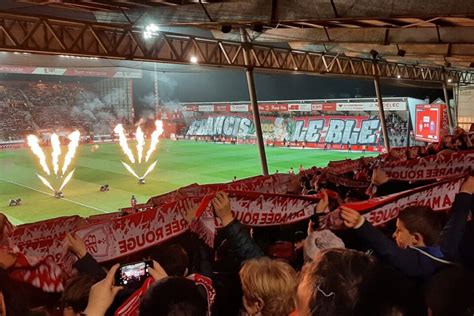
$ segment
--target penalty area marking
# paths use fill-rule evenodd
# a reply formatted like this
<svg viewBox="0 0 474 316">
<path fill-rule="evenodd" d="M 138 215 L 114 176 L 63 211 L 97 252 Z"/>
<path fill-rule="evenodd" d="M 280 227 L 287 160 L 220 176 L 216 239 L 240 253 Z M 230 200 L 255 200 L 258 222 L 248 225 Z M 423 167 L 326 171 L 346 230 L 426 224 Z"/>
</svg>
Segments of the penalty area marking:
<svg viewBox="0 0 474 316">
<path fill-rule="evenodd" d="M 29 186 L 12 181 L 1 178 L 0 179 L 0 180 L 16 185 L 21 186 L 34 191 L 47 195 L 54 197 L 54 195 L 48 192 L 42 191 Z M 60 198 L 63 200 L 82 206 L 88 208 L 104 213 L 110 213 L 110 212 L 85 204 L 66 198 Z"/>
</svg>

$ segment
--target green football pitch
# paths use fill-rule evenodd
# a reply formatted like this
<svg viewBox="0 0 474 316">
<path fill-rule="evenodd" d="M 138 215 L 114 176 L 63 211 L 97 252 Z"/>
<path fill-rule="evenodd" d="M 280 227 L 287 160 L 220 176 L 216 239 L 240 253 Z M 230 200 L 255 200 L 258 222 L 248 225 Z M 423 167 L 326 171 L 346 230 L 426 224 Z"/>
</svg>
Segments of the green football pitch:
<svg viewBox="0 0 474 316">
<path fill-rule="evenodd" d="M 118 144 L 101 144 L 94 152 L 92 145 L 79 146 L 73 163 L 75 170 L 74 176 L 63 191 L 65 196 L 62 200 L 52 197 L 50 190 L 42 184 L 36 175 L 39 165 L 35 156 L 27 149 L 0 152 L 0 212 L 5 213 L 14 224 L 19 224 L 68 215 L 78 215 L 85 216 L 116 211 L 120 208 L 129 206 L 131 194 L 135 195 L 139 203 L 145 202 L 150 197 L 167 192 L 192 183 L 204 184 L 229 182 L 235 176 L 239 179 L 257 175 L 261 172 L 257 146 L 252 145 L 232 145 L 163 140 L 159 143 L 156 157 L 158 163 L 155 169 L 147 176 L 145 185 L 138 184 L 137 179 L 127 172 L 121 163 L 123 156 Z M 287 172 L 291 166 L 296 170 L 301 163 L 304 167 L 317 166 L 325 166 L 329 161 L 360 157 L 361 153 L 355 153 L 315 150 L 307 150 L 284 148 L 266 148 L 269 172 Z M 9 199 L 22 198 L 22 206 L 8 207 Z M 99 186 L 106 183 L 111 187 L 109 192 L 99 192 Z M 147 166 L 141 166 L 136 174 L 142 175 L 145 171 Z M 48 178 L 53 183 L 59 183 L 58 179 Z M 50 157 L 48 148 L 45 156 Z M 68 148 L 64 147 L 63 152 Z"/>
</svg>

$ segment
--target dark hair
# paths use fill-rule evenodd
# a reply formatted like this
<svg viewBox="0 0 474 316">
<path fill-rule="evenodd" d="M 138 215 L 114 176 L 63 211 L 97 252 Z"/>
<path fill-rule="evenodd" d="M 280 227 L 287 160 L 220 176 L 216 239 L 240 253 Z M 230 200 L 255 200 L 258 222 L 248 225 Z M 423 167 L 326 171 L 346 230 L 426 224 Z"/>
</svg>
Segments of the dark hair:
<svg viewBox="0 0 474 316">
<path fill-rule="evenodd" d="M 458 267 L 448 267 L 435 274 L 431 279 L 428 285 L 425 296 L 426 303 L 432 312 L 432 316 L 446 316 L 450 315 L 465 316 L 472 316 L 474 313 L 474 289 L 472 285 L 474 284 L 474 277 L 473 273 L 462 268 Z"/>
<path fill-rule="evenodd" d="M 403 209 L 400 213 L 398 219 L 402 222 L 409 232 L 413 234 L 418 233 L 422 235 L 425 244 L 428 246 L 435 244 L 437 241 L 441 232 L 443 225 L 443 221 L 442 216 L 431 208 L 426 206 L 413 206 Z"/>
<path fill-rule="evenodd" d="M 90 289 L 95 284 L 97 280 L 91 276 L 85 275 L 80 275 L 69 280 L 66 285 L 63 293 L 61 299 L 61 306 L 63 309 L 69 307 L 73 309 L 75 313 L 79 313 L 84 311 L 86 309 L 88 301 Z"/>
<path fill-rule="evenodd" d="M 312 292 L 308 303 L 310 315 L 341 316 L 379 316 L 399 314 L 407 316 L 418 316 L 425 315 L 426 309 L 423 305 L 415 283 L 401 275 L 399 271 L 381 264 L 374 258 L 364 253 L 348 249 L 328 249 L 322 251 L 316 260 L 304 267 L 303 272 L 303 277 Z"/>
<path fill-rule="evenodd" d="M 360 252 L 346 249 L 330 249 L 322 251 L 317 259 L 303 268 L 303 274 L 311 288 L 312 294 L 309 303 L 310 314 L 315 316 L 320 315 L 335 316 L 352 315 L 359 300 L 361 286 L 364 280 L 373 270 L 376 264 L 376 259 Z"/>
<path fill-rule="evenodd" d="M 192 281 L 183 277 L 168 277 L 152 285 L 144 296 L 140 305 L 140 316 L 207 316 L 207 300 L 204 293 L 200 293 L 198 286 Z"/>
<path fill-rule="evenodd" d="M 150 258 L 157 261 L 163 268 L 169 276 L 184 276 L 186 270 L 190 272 L 190 260 L 188 254 L 184 248 L 179 244 L 170 244 L 158 248 L 150 254 Z"/>
</svg>

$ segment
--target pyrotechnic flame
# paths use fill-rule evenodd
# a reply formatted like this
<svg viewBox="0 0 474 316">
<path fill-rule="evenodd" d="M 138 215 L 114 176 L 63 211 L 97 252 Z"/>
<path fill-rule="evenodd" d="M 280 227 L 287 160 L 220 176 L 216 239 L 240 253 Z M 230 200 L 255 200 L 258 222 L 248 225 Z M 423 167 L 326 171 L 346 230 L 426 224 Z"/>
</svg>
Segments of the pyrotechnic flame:
<svg viewBox="0 0 474 316">
<path fill-rule="evenodd" d="M 40 164 L 44 172 L 48 175 L 50 175 L 50 171 L 48 166 L 46 162 L 46 158 L 44 153 L 38 143 L 38 139 L 37 137 L 33 135 L 29 135 L 27 138 L 28 144 L 30 147 L 32 151 L 39 159 Z"/>
<path fill-rule="evenodd" d="M 75 170 L 74 168 L 66 177 L 63 182 L 58 191 L 61 192 L 68 182 L 70 181 Z"/>
<path fill-rule="evenodd" d="M 143 153 L 144 143 L 145 143 L 144 134 L 141 129 L 140 126 L 138 126 L 136 132 L 136 136 L 137 144 L 136 149 L 137 147 L 138 161 L 140 164 L 141 162 Z"/>
<path fill-rule="evenodd" d="M 80 133 L 79 131 L 75 131 L 71 133 L 68 137 L 70 141 L 68 145 L 68 151 L 65 157 L 62 169 L 62 175 L 64 176 L 66 172 L 68 167 L 72 160 L 74 156 L 79 143 L 80 137 Z"/>
<path fill-rule="evenodd" d="M 142 177 L 143 180 L 152 170 L 153 170 L 157 163 L 157 161 L 156 161 L 150 165 L 145 173 Z"/>
<path fill-rule="evenodd" d="M 159 141 L 159 137 L 163 132 L 163 124 L 161 120 L 156 120 L 155 123 L 156 128 L 154 132 L 152 133 L 151 137 L 151 141 L 150 146 L 147 152 L 145 161 L 148 162 L 148 161 L 152 154 L 154 152 Z"/>
<path fill-rule="evenodd" d="M 130 166 L 126 163 L 122 161 L 122 163 L 129 172 L 137 178 L 140 179 L 140 178 Z"/>
<path fill-rule="evenodd" d="M 54 192 L 55 192 L 54 188 L 51 185 L 45 178 L 38 174 L 37 175 L 44 185 L 45 185 Z"/>
<path fill-rule="evenodd" d="M 113 131 L 119 135 L 119 142 L 122 149 L 129 159 L 131 163 L 135 163 L 135 159 L 132 152 L 128 146 L 127 141 L 122 124 L 118 124 Z"/>
<path fill-rule="evenodd" d="M 56 175 L 58 174 L 59 166 L 59 157 L 61 154 L 61 148 L 59 139 L 58 135 L 54 133 L 51 137 L 51 144 L 53 149 L 52 154 L 52 161 L 54 173 Z"/>
</svg>

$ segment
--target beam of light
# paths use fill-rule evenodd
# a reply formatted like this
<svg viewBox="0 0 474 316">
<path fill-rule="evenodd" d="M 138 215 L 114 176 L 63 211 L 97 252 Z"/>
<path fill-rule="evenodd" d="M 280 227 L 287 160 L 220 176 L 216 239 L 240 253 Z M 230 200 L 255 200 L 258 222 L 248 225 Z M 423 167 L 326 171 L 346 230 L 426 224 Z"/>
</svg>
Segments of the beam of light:
<svg viewBox="0 0 474 316">
<path fill-rule="evenodd" d="M 48 175 L 50 175 L 50 171 L 48 166 L 46 162 L 46 158 L 44 153 L 40 146 L 39 147 L 38 139 L 36 136 L 32 135 L 27 135 L 27 140 L 28 144 L 32 151 L 39 159 L 40 164 L 44 172 Z"/>
<path fill-rule="evenodd" d="M 138 162 L 141 163 L 143 154 L 144 142 L 145 144 L 144 134 L 141 129 L 140 126 L 138 126 L 136 132 L 137 147 L 136 145 L 138 157 Z"/>
<path fill-rule="evenodd" d="M 130 166 L 126 163 L 122 161 L 122 163 L 129 172 L 137 178 L 140 179 L 140 178 Z"/>
<path fill-rule="evenodd" d="M 52 154 L 52 161 L 54 173 L 56 175 L 58 174 L 59 166 L 59 157 L 61 154 L 61 147 L 58 135 L 55 132 L 51 137 L 51 144 L 53 149 Z"/>
<path fill-rule="evenodd" d="M 142 177 L 141 179 L 144 179 L 155 167 L 157 163 L 157 161 L 154 162 L 150 165 L 145 173 Z"/>
<path fill-rule="evenodd" d="M 163 122 L 160 120 L 156 120 L 155 123 L 156 128 L 154 132 L 152 133 L 151 137 L 151 141 L 150 146 L 147 152 L 145 161 L 148 162 L 148 161 L 152 154 L 154 152 L 159 141 L 159 137 L 163 132 Z"/>
<path fill-rule="evenodd" d="M 54 188 L 51 185 L 45 178 L 38 174 L 37 175 L 43 184 L 47 186 L 48 188 L 54 192 L 55 192 Z"/>
<path fill-rule="evenodd" d="M 62 175 L 64 176 L 70 163 L 75 155 L 76 149 L 78 146 L 80 138 L 80 132 L 76 130 L 76 131 L 72 132 L 68 137 L 70 141 L 68 145 L 68 151 L 65 157 L 62 169 Z"/>
<path fill-rule="evenodd" d="M 74 168 L 65 178 L 63 182 L 58 191 L 61 192 L 68 182 L 70 181 L 75 170 Z"/>
<path fill-rule="evenodd" d="M 118 124 L 114 129 L 114 132 L 118 134 L 119 136 L 119 142 L 121 147 L 123 151 L 127 156 L 131 163 L 135 163 L 135 159 L 132 152 L 128 146 L 127 141 L 124 130 L 122 124 Z"/>
</svg>

